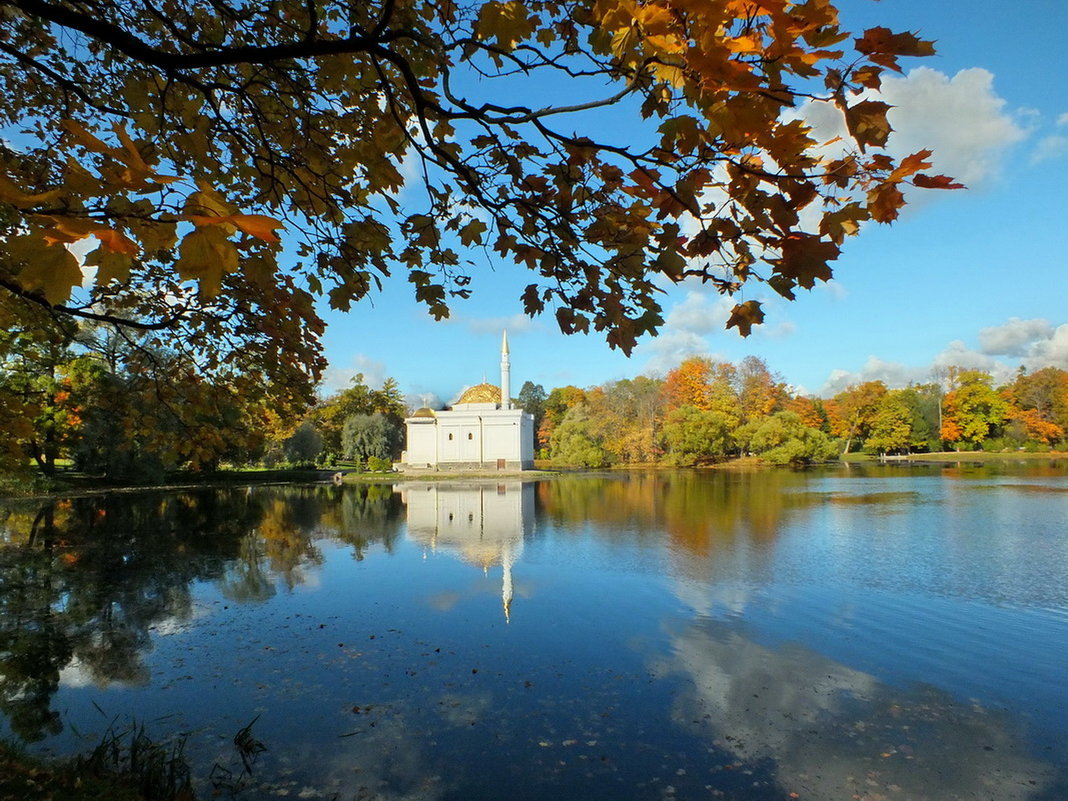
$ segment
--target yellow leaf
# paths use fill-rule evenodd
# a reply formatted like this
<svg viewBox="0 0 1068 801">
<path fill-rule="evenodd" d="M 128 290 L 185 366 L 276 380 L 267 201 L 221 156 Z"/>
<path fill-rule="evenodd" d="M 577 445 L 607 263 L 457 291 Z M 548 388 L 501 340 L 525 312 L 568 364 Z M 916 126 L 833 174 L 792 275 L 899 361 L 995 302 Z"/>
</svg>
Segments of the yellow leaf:
<svg viewBox="0 0 1068 801">
<path fill-rule="evenodd" d="M 43 217 L 52 222 L 52 227 L 44 230 L 43 234 L 45 241 L 49 244 L 67 244 L 75 242 L 94 234 L 105 226 L 92 220 L 86 218 L 50 216 Z"/>
<path fill-rule="evenodd" d="M 646 34 L 663 34 L 675 27 L 675 18 L 667 8 L 659 5 L 650 4 L 636 8 L 634 17 L 641 25 Z"/>
<path fill-rule="evenodd" d="M 117 135 L 125 150 L 125 154 L 122 155 L 122 159 L 130 166 L 145 172 L 151 172 L 152 168 L 145 162 L 140 152 L 135 143 L 128 134 L 124 124 L 120 123 L 116 123 L 113 128 Z"/>
<path fill-rule="evenodd" d="M 744 337 L 750 336 L 752 325 L 763 323 L 764 315 L 759 302 L 750 300 L 735 306 L 726 324 L 726 328 L 737 327 L 740 334 Z"/>
<path fill-rule="evenodd" d="M 248 235 L 269 242 L 280 242 L 279 237 L 274 233 L 275 229 L 283 227 L 283 223 L 267 215 L 249 214 L 233 214 L 228 218 L 239 230 Z"/>
<path fill-rule="evenodd" d="M 186 201 L 185 210 L 187 214 L 210 216 L 228 216 L 236 211 L 226 200 L 223 196 L 202 179 L 197 179 L 198 191 L 190 194 Z"/>
<path fill-rule="evenodd" d="M 93 197 L 103 192 L 103 184 L 100 179 L 68 155 L 66 162 L 66 169 L 63 182 L 64 189 L 71 194 L 78 196 Z"/>
<path fill-rule="evenodd" d="M 127 222 L 131 232 L 140 242 L 142 247 L 147 254 L 154 254 L 162 250 L 169 250 L 177 243 L 177 223 L 130 219 Z"/>
<path fill-rule="evenodd" d="M 28 194 L 23 192 L 5 176 L 0 175 L 0 201 L 5 202 L 20 208 L 27 208 L 52 201 L 60 195 L 60 190 L 50 190 L 42 193 Z"/>
<path fill-rule="evenodd" d="M 242 260 L 241 269 L 247 279 L 260 288 L 267 289 L 274 286 L 275 264 L 260 256 L 255 255 Z"/>
<path fill-rule="evenodd" d="M 104 228 L 101 230 L 97 230 L 94 234 L 104 248 L 114 253 L 118 253 L 129 256 L 136 256 L 138 252 L 138 246 L 128 237 L 122 232 L 116 229 Z"/>
<path fill-rule="evenodd" d="M 75 140 L 88 150 L 103 154 L 114 155 L 113 149 L 87 130 L 81 123 L 74 120 L 64 120 L 59 124 L 72 135 Z"/>
<path fill-rule="evenodd" d="M 220 226 L 211 226 L 196 229 L 184 237 L 179 247 L 179 258 L 175 265 L 179 275 L 184 280 L 199 280 L 201 294 L 209 298 L 217 295 L 220 289 L 223 276 L 227 273 L 235 271 L 238 266 L 238 256 L 236 246 L 229 240 Z"/>
<path fill-rule="evenodd" d="M 491 0 L 481 7 L 475 27 L 476 36 L 481 39 L 492 39 L 503 48 L 510 49 L 518 42 L 530 37 L 537 26 L 537 19 L 530 16 L 529 10 L 526 4 L 517 0 L 502 2 Z"/>
<path fill-rule="evenodd" d="M 468 246 L 481 243 L 483 234 L 487 229 L 486 223 L 476 219 L 471 221 L 460 230 L 460 238 L 463 245 Z"/>
<path fill-rule="evenodd" d="M 858 143 L 863 152 L 867 144 L 881 147 L 885 145 L 892 129 L 887 119 L 887 113 L 891 106 L 881 101 L 865 100 L 845 109 L 845 116 L 849 132 Z"/>
<path fill-rule="evenodd" d="M 42 238 L 32 235 L 28 235 L 6 242 L 9 253 L 16 256 L 25 265 L 16 277 L 19 284 L 27 291 L 41 293 L 50 304 L 60 304 L 69 299 L 73 287 L 81 285 L 83 278 L 81 270 L 75 257 L 62 245 L 46 245 Z"/>
<path fill-rule="evenodd" d="M 131 255 L 110 250 L 100 247 L 86 255 L 85 260 L 86 266 L 97 266 L 96 282 L 97 286 L 104 286 L 114 280 L 121 283 L 128 279 L 132 261 Z"/>
<path fill-rule="evenodd" d="M 824 212 L 820 225 L 820 234 L 827 237 L 840 246 L 845 238 L 859 233 L 861 223 L 870 218 L 868 211 L 856 203 L 851 203 L 841 208 Z"/>
</svg>

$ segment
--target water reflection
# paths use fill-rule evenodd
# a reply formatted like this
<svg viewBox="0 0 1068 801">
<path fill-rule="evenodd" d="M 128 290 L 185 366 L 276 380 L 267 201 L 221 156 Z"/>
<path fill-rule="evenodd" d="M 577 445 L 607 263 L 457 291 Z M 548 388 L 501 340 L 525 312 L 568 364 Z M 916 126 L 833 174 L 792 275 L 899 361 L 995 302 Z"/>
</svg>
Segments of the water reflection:
<svg viewBox="0 0 1068 801">
<path fill-rule="evenodd" d="M 810 476 L 802 472 L 786 470 L 766 471 L 666 471 L 630 472 L 621 476 L 579 477 L 537 484 L 540 511 L 557 525 L 588 524 L 623 535 L 630 533 L 660 541 L 664 531 L 669 536 L 672 549 L 687 557 L 707 557 L 741 540 L 759 544 L 772 544 L 780 531 L 785 516 L 792 511 L 820 503 L 819 499 L 797 492 L 807 486 Z"/>
<path fill-rule="evenodd" d="M 891 475 L 778 471 L 761 473 L 641 472 L 540 482 L 279 487 L 112 496 L 10 506 L 0 513 L 0 708 L 11 730 L 29 741 L 96 723 L 95 705 L 195 732 L 188 749 L 205 773 L 237 729 L 259 714 L 256 735 L 269 744 L 257 793 L 347 799 L 611 797 L 615 799 L 732 798 L 781 801 L 792 793 L 811 799 L 1029 799 L 1061 797 L 1066 789 L 1063 667 L 1068 645 L 1064 477 L 965 475 L 942 470 Z M 540 591 L 520 594 L 513 573 Z"/>
<path fill-rule="evenodd" d="M 890 798 L 1023 800 L 1042 790 L 1054 775 L 1051 767 L 1032 758 L 1020 733 L 1008 715 L 959 701 L 931 686 L 893 687 L 794 643 L 774 649 L 755 643 L 724 622 L 702 618 L 672 635 L 673 658 L 662 663 L 663 673 L 684 676 L 685 684 L 674 705 L 676 723 L 729 750 L 743 764 L 772 760 L 780 787 L 808 798 L 886 799 Z"/>
<path fill-rule="evenodd" d="M 502 605 L 505 618 L 509 620 L 514 593 L 512 573 L 513 566 L 523 553 L 524 541 L 534 531 L 534 484 L 514 481 L 475 485 L 413 483 L 400 485 L 398 489 L 405 505 L 408 535 L 415 542 L 431 551 L 444 550 L 471 564 L 482 568 L 485 573 L 496 564 L 502 567 Z"/>
<path fill-rule="evenodd" d="M 0 514 L 0 707 L 13 733 L 30 742 L 62 731 L 62 721 L 50 703 L 62 682 L 72 686 L 144 685 L 150 678 L 143 659 L 158 634 L 179 629 L 193 619 L 195 582 L 214 582 L 226 598 L 243 603 L 262 602 L 306 582 L 323 559 L 315 539 L 325 537 L 351 546 L 357 561 L 376 543 L 389 550 L 400 533 L 400 501 L 388 486 L 355 488 L 311 487 L 217 490 L 159 494 L 113 494 L 37 504 L 21 503 L 7 506 Z"/>
<path fill-rule="evenodd" d="M 61 671 L 75 659 L 79 672 L 95 683 L 141 684 L 148 678 L 140 657 L 150 646 L 150 628 L 163 621 L 188 619 L 193 605 L 190 589 L 192 581 L 220 576 L 240 534 L 255 513 L 240 496 L 224 503 L 216 496 L 167 495 L 133 501 L 125 497 L 84 498 L 9 509 L 2 522 L 4 546 L 0 552 L 0 706 L 15 733 L 30 741 L 61 730 L 61 721 L 49 703 L 59 684 Z"/>
</svg>

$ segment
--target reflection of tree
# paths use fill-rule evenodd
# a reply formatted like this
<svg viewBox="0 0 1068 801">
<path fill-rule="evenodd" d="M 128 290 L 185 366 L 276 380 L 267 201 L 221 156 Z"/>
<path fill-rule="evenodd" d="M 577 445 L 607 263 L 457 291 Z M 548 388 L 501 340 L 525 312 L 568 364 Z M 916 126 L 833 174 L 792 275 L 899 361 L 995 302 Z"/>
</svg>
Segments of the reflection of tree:
<svg viewBox="0 0 1068 801">
<path fill-rule="evenodd" d="M 48 503 L 31 517 L 24 507 L 2 521 L 4 546 L 0 551 L 0 705 L 16 734 L 30 741 L 60 730 L 59 720 L 49 703 L 59 684 L 60 671 L 73 660 L 96 682 L 142 682 L 148 677 L 140 658 L 149 645 L 149 628 L 163 620 L 190 616 L 189 584 L 194 580 L 220 575 L 224 559 L 234 554 L 235 533 L 247 527 L 256 510 L 241 493 L 228 493 L 225 499 L 209 493 L 131 496 L 114 495 Z"/>
<path fill-rule="evenodd" d="M 274 583 L 267 570 L 265 550 L 261 538 L 255 533 L 249 533 L 241 538 L 237 558 L 227 565 L 224 576 L 219 581 L 220 590 L 226 598 L 243 603 L 266 601 L 276 594 Z"/>
<path fill-rule="evenodd" d="M 282 577 L 289 590 L 304 580 L 300 570 L 306 564 L 320 564 L 322 560 L 321 554 L 313 543 L 312 537 L 318 524 L 321 513 L 320 504 L 303 491 L 297 491 L 271 497 L 264 505 L 262 517 L 257 532 L 272 571 Z"/>
<path fill-rule="evenodd" d="M 901 689 L 879 683 L 873 676 L 843 666 L 796 644 L 775 650 L 749 641 L 725 625 L 705 618 L 674 637 L 672 669 L 688 678 L 688 687 L 676 701 L 676 718 L 683 726 L 696 728 L 732 751 L 743 762 L 774 761 L 781 787 L 812 798 L 903 798 L 932 800 L 995 798 L 1005 801 L 1029 798 L 1049 779 L 1049 768 L 1031 759 L 1015 733 L 1006 727 L 1006 718 L 973 704 L 961 704 L 940 690 L 927 687 Z"/>
<path fill-rule="evenodd" d="M 53 604 L 62 591 L 52 569 L 52 556 L 48 551 L 35 549 L 23 554 L 10 548 L 0 551 L 0 656 L 0 708 L 8 718 L 12 731 L 28 739 L 36 739 L 61 729 L 58 714 L 50 708 L 50 700 L 58 686 L 60 669 L 70 660 L 72 653 L 71 639 L 63 624 L 62 615 L 53 611 Z"/>
<path fill-rule="evenodd" d="M 639 536 L 653 536 L 665 529 L 676 551 L 682 551 L 684 556 L 707 556 L 744 537 L 761 543 L 774 541 L 788 511 L 818 502 L 816 498 L 796 492 L 808 479 L 804 474 L 785 470 L 762 470 L 754 472 L 718 470 L 714 471 L 678 471 L 629 472 L 619 477 L 578 477 L 538 484 L 540 512 L 559 522 L 592 523 L 597 530 L 617 537 L 621 530 L 633 531 Z"/>
<path fill-rule="evenodd" d="M 403 505 L 400 498 L 391 485 L 370 484 L 359 486 L 322 488 L 326 503 L 320 525 L 326 535 L 352 546 L 356 560 L 362 560 L 367 549 L 377 543 L 381 543 L 387 552 L 391 552 L 398 536 L 403 518 Z"/>
<path fill-rule="evenodd" d="M 390 487 L 308 487 L 208 490 L 178 493 L 113 494 L 48 503 L 40 509 L 27 503 L 0 510 L 0 710 L 8 717 L 13 732 L 30 741 L 61 730 L 58 715 L 49 707 L 63 669 L 74 662 L 94 683 L 142 683 L 149 677 L 141 658 L 151 646 L 152 630 L 167 621 L 188 620 L 193 613 L 190 585 L 196 581 L 218 581 L 225 596 L 238 601 L 259 601 L 273 594 L 278 576 L 291 588 L 303 580 L 305 569 L 322 561 L 314 539 L 325 535 L 353 545 L 358 559 L 374 541 L 391 547 L 400 525 L 400 501 Z"/>
</svg>

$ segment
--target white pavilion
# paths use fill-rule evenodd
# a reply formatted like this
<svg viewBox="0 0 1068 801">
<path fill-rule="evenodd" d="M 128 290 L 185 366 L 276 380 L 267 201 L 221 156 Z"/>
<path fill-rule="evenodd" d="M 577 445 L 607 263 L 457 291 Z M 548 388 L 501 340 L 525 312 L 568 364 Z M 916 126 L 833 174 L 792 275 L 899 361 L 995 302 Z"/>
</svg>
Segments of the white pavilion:
<svg viewBox="0 0 1068 801">
<path fill-rule="evenodd" d="M 449 409 L 437 411 L 422 407 L 406 420 L 406 450 L 401 459 L 407 470 L 524 470 L 533 468 L 534 448 L 533 416 L 513 406 L 510 394 L 510 368 L 507 335 L 505 331 L 502 339 L 500 388 L 486 382 L 468 388 Z"/>
</svg>

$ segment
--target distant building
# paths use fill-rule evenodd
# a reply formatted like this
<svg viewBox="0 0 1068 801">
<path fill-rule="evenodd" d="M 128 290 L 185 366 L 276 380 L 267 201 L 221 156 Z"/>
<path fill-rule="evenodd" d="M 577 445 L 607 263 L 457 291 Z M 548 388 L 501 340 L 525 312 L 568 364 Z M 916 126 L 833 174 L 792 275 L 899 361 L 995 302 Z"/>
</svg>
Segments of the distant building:
<svg viewBox="0 0 1068 801">
<path fill-rule="evenodd" d="M 450 409 L 437 411 L 422 407 L 406 420 L 406 450 L 402 459 L 407 469 L 453 470 L 520 470 L 533 468 L 533 417 L 519 408 L 513 408 L 510 396 L 510 366 L 506 331 L 502 339 L 501 364 L 501 387 L 485 383 L 468 388 Z"/>
</svg>

